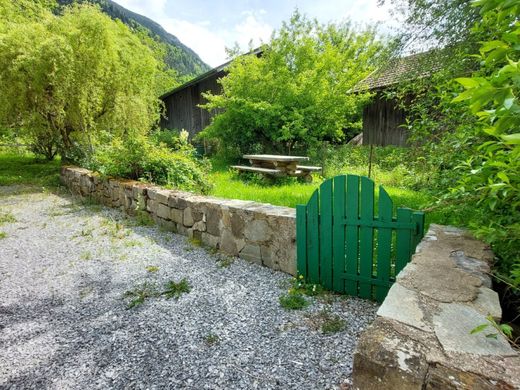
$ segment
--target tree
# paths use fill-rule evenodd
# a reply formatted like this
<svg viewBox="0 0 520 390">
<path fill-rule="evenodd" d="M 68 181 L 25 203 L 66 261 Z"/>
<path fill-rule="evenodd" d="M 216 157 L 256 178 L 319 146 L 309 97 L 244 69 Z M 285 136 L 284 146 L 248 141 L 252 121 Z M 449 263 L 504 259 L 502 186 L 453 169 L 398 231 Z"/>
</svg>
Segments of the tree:
<svg viewBox="0 0 520 390">
<path fill-rule="evenodd" d="M 236 58 L 229 67 L 227 76 L 220 80 L 224 92 L 219 95 L 209 93 L 205 95 L 209 102 L 203 108 L 220 112 L 203 132 L 202 137 L 221 139 L 225 145 L 234 149 L 236 153 L 270 151 L 290 153 L 293 148 L 306 148 L 324 140 L 341 141 L 359 131 L 361 126 L 361 106 L 369 97 L 368 93 L 351 94 L 347 93 L 374 68 L 383 50 L 383 45 L 377 39 L 373 28 L 357 31 L 349 23 L 338 25 L 321 25 L 295 12 L 288 23 L 284 23 L 281 29 L 273 35 L 269 44 L 263 46 L 262 56 L 246 55 Z"/>
<path fill-rule="evenodd" d="M 0 28 L 0 125 L 14 129 L 28 138 L 35 151 L 51 159 L 58 151 L 66 159 L 78 160 L 87 157 L 99 144 L 112 138 L 145 133 L 151 129 L 158 120 L 160 109 L 157 92 L 164 66 L 157 58 L 156 53 L 125 25 L 104 15 L 95 6 L 85 5 L 68 7 L 62 15 L 54 15 L 47 8 L 52 2 L 41 0 L 41 7 L 30 8 L 38 17 L 2 21 L 4 28 Z M 6 15 L 14 10 L 4 0 L 0 0 L 0 15 Z M 16 16 L 24 12 L 26 0 L 15 11 Z"/>
<path fill-rule="evenodd" d="M 473 130 L 481 141 L 473 144 L 471 156 L 461 166 L 459 171 L 463 175 L 454 195 L 468 199 L 472 199 L 482 208 L 481 219 L 477 229 L 478 234 L 489 241 L 494 247 L 501 260 L 497 267 L 502 276 L 508 278 L 518 287 L 520 286 L 520 103 L 520 25 L 518 18 L 520 11 L 520 0 L 505 1 L 495 0 L 480 0 L 474 3 L 480 7 L 481 20 L 475 27 L 475 34 L 489 34 L 488 41 L 482 41 L 478 56 L 481 65 L 479 70 L 471 77 L 456 79 L 466 89 L 455 98 L 454 102 L 466 101 L 472 113 L 478 118 L 479 122 Z"/>
</svg>

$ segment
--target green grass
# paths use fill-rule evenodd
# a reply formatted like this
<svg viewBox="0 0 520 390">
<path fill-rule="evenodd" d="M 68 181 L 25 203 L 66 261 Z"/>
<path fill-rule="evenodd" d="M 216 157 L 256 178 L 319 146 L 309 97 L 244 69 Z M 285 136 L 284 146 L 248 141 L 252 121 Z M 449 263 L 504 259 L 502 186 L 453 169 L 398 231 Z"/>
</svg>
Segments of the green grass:
<svg viewBox="0 0 520 390">
<path fill-rule="evenodd" d="M 288 180 L 270 185 L 242 179 L 244 177 L 229 170 L 229 164 L 218 160 L 213 160 L 213 170 L 210 177 L 213 187 L 210 194 L 214 196 L 229 199 L 235 199 L 248 200 L 293 208 L 299 204 L 306 204 L 315 190 L 317 189 L 324 179 L 316 174 L 312 183 L 302 183 L 295 180 Z M 383 170 L 376 166 L 373 178 L 377 186 L 382 185 L 392 198 L 395 207 L 406 207 L 416 210 L 422 210 L 429 206 L 436 199 L 426 191 L 419 191 L 406 188 L 406 178 L 403 177 L 402 170 Z M 426 213 L 427 226 L 431 223 L 449 223 L 453 216 L 442 210 Z M 347 166 L 342 170 L 334 171 L 334 175 L 343 174 L 351 174 L 366 175 L 366 166 Z M 376 192 L 376 210 L 377 208 L 377 190 Z M 402 183 L 399 185 L 400 179 Z"/>
<path fill-rule="evenodd" d="M 17 185 L 26 185 L 51 188 L 58 186 L 59 182 L 60 167 L 61 163 L 60 160 L 48 161 L 38 159 L 34 156 L 29 154 L 23 155 L 4 153 L 0 153 L 0 186 Z"/>
</svg>

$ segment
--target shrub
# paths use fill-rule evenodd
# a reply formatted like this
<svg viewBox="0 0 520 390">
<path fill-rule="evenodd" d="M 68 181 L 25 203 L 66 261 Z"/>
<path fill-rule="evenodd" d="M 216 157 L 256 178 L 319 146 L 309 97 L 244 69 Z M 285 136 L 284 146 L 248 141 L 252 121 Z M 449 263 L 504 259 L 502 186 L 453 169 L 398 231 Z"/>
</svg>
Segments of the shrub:
<svg viewBox="0 0 520 390">
<path fill-rule="evenodd" d="M 123 140 L 118 138 L 96 150 L 92 158 L 86 164 L 89 168 L 108 176 L 115 176 L 138 180 L 148 181 L 159 185 L 186 190 L 196 190 L 206 194 L 210 187 L 207 177 L 210 167 L 209 163 L 205 160 L 197 160 L 194 156 L 193 148 L 175 151 L 162 144 L 157 144 L 145 136 L 137 135 Z"/>
</svg>

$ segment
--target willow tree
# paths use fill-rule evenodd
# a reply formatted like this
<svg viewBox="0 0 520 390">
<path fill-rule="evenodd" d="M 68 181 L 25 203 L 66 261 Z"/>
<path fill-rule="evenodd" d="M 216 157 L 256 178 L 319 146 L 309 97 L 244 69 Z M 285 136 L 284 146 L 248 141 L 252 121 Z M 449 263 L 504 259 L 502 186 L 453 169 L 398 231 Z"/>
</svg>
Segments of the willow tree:
<svg viewBox="0 0 520 390">
<path fill-rule="evenodd" d="M 112 20 L 103 14 L 95 6 L 85 5 L 68 7 L 59 15 L 55 15 L 48 8 L 53 2 L 41 1 L 39 6 L 26 8 L 23 0 L 14 11 L 20 18 L 2 19 L 0 30 L 0 126 L 16 129 L 27 138 L 35 151 L 51 159 L 58 151 L 64 158 L 77 160 L 88 156 L 97 145 L 114 137 L 122 137 L 145 133 L 151 129 L 158 120 L 161 107 L 157 98 L 158 84 L 164 68 L 153 49 L 121 22 Z M 0 16 L 13 13 L 13 6 L 6 6 L 5 0 L 0 0 Z M 24 18 L 23 14 L 27 10 L 38 13 L 36 18 Z"/>
<path fill-rule="evenodd" d="M 223 88 L 223 94 L 207 94 L 206 109 L 221 111 L 201 136 L 220 139 L 228 147 L 233 147 L 236 152 L 265 151 L 289 152 L 294 148 L 309 148 L 323 141 L 340 141 L 361 130 L 361 108 L 368 97 L 367 93 L 352 94 L 347 93 L 374 68 L 383 48 L 373 29 L 357 30 L 349 23 L 323 25 L 308 19 L 296 12 L 288 23 L 284 23 L 282 27 L 264 47 L 262 56 L 247 55 L 236 58 L 228 69 L 229 74 L 220 81 Z"/>
</svg>

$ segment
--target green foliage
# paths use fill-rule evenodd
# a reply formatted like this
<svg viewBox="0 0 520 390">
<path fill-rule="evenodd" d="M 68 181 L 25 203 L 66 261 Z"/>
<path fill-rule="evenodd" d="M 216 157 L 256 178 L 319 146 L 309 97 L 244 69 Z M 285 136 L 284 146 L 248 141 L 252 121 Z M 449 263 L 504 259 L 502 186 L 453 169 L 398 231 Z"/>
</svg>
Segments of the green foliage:
<svg viewBox="0 0 520 390">
<path fill-rule="evenodd" d="M 496 322 L 492 316 L 488 315 L 486 318 L 487 322 L 477 326 L 470 331 L 470 334 L 476 334 L 481 333 L 490 328 L 492 329 L 491 332 L 485 334 L 485 337 L 488 338 L 497 339 L 499 334 L 505 337 L 511 344 L 517 348 L 520 348 L 513 339 L 513 329 L 510 325 L 506 324 L 500 324 Z"/>
<path fill-rule="evenodd" d="M 66 8 L 62 15 L 55 15 L 43 7 L 37 8 L 38 16 L 33 18 L 24 17 L 25 2 L 17 3 L 14 11 L 20 18 L 2 20 L 0 31 L 0 126 L 13 129 L 30 142 L 35 152 L 51 159 L 59 152 L 64 158 L 77 161 L 91 153 L 107 135 L 125 137 L 148 132 L 159 118 L 160 107 L 157 97 L 158 85 L 163 69 L 163 64 L 157 60 L 155 52 L 137 35 L 133 33 L 123 23 L 112 20 L 90 5 L 76 5 Z M 12 12 L 13 7 L 0 2 L 0 15 Z"/>
<path fill-rule="evenodd" d="M 185 190 L 196 190 L 206 194 L 209 190 L 210 185 L 207 179 L 207 173 L 210 169 L 207 161 L 197 159 L 193 156 L 194 152 L 192 148 L 173 151 L 163 144 L 156 144 L 149 138 L 143 135 L 138 135 L 123 139 L 117 138 L 106 144 L 98 147 L 91 159 L 87 164 L 89 168 L 97 171 L 104 175 L 124 177 L 136 180 L 143 180 L 157 184 Z"/>
<path fill-rule="evenodd" d="M 209 110 L 218 110 L 218 114 L 200 136 L 221 139 L 221 146 L 227 148 L 231 154 L 237 156 L 245 152 L 276 152 L 287 153 L 294 149 L 302 149 L 324 140 L 341 141 L 359 132 L 361 125 L 361 107 L 369 97 L 369 93 L 346 93 L 351 89 L 373 69 L 382 54 L 382 44 L 377 41 L 373 28 L 357 32 L 350 24 L 333 25 L 321 25 L 295 12 L 289 23 L 285 23 L 264 48 L 262 56 L 247 55 L 236 58 L 229 67 L 229 74 L 220 80 L 224 92 L 220 95 L 209 93 L 205 95 L 209 102 L 203 107 Z"/>
<path fill-rule="evenodd" d="M 465 101 L 478 122 L 474 130 L 479 142 L 474 142 L 470 157 L 461 163 L 458 171 L 463 175 L 452 195 L 455 197 L 474 202 L 481 210 L 479 218 L 474 224 L 477 234 L 493 245 L 495 252 L 501 259 L 497 267 L 498 271 L 506 277 L 510 277 L 513 284 L 520 286 L 520 200 L 520 103 L 519 99 L 520 87 L 520 25 L 516 16 L 520 11 L 520 1 L 479 0 L 474 4 L 480 7 L 482 19 L 475 27 L 476 33 L 492 32 L 487 41 L 482 42 L 478 58 L 481 64 L 480 70 L 471 77 L 458 78 L 457 82 L 466 90 L 453 99 L 453 102 Z"/>
<path fill-rule="evenodd" d="M 147 282 L 131 290 L 127 290 L 122 297 L 130 299 L 127 305 L 127 309 L 131 309 L 140 305 L 144 303 L 146 299 L 158 296 L 157 287 L 153 284 Z"/>
<path fill-rule="evenodd" d="M 167 282 L 165 286 L 165 290 L 161 294 L 165 296 L 168 299 L 175 298 L 179 298 L 183 294 L 191 292 L 191 287 L 187 279 L 183 278 L 180 282 L 176 282 L 172 281 Z"/>
<path fill-rule="evenodd" d="M 122 297 L 129 299 L 127 306 L 128 310 L 140 305 L 150 298 L 159 298 L 160 296 L 164 296 L 168 299 L 174 298 L 178 299 L 183 294 L 191 292 L 191 287 L 187 279 L 183 278 L 180 282 L 169 281 L 165 283 L 164 287 L 161 291 L 155 283 L 146 282 L 131 290 L 126 291 Z"/>
<path fill-rule="evenodd" d="M 321 331 L 325 334 L 331 334 L 343 331 L 346 327 L 346 321 L 342 319 L 339 315 L 332 315 L 326 311 L 324 322 L 321 326 Z"/>
<path fill-rule="evenodd" d="M 7 233 L 3 232 L 0 232 L 0 239 L 3 239 L 7 238 Z"/>
<path fill-rule="evenodd" d="M 16 222 L 16 218 L 9 212 L 0 212 L 0 226 L 1 226 L 5 224 L 12 223 Z"/>
<path fill-rule="evenodd" d="M 217 335 L 213 333 L 207 334 L 204 338 L 205 343 L 209 346 L 212 346 L 218 344 L 220 341 L 220 337 Z"/>
<path fill-rule="evenodd" d="M 300 310 L 308 306 L 309 304 L 308 300 L 300 293 L 291 293 L 280 296 L 279 301 L 282 308 L 289 310 Z"/>
</svg>

